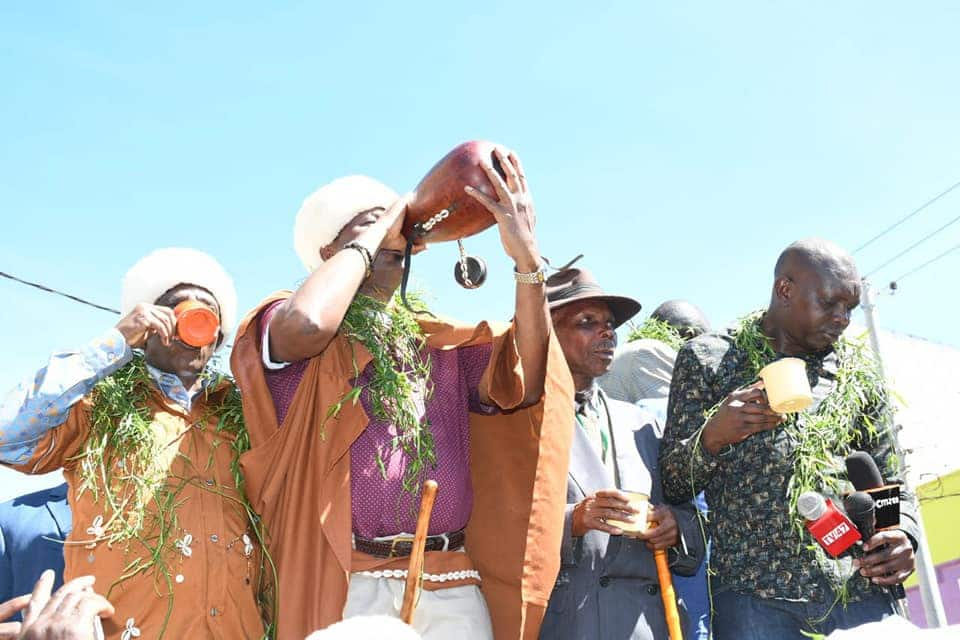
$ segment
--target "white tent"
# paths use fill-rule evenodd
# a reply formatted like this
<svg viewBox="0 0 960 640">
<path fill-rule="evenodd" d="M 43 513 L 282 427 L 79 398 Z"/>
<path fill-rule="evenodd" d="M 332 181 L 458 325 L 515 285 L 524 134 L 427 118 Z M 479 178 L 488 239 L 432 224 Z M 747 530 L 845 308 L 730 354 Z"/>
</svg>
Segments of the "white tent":
<svg viewBox="0 0 960 640">
<path fill-rule="evenodd" d="M 908 484 L 915 487 L 960 468 L 960 458 L 957 454 L 957 446 L 960 442 L 960 420 L 957 416 L 957 409 L 960 405 L 960 349 L 932 342 L 918 337 L 882 330 L 878 333 L 885 371 L 892 389 L 899 398 L 895 421 L 901 428 L 899 435 L 900 443 L 906 454 Z"/>
</svg>

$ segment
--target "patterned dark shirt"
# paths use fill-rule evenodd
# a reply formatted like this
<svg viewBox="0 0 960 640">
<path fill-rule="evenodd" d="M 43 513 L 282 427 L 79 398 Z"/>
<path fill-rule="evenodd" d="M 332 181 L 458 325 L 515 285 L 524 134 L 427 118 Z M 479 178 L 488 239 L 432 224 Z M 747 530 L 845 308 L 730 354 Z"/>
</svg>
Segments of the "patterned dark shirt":
<svg viewBox="0 0 960 640">
<path fill-rule="evenodd" d="M 736 346 L 730 333 L 704 335 L 687 343 L 678 354 L 669 398 L 667 424 L 661 445 L 661 471 L 665 498 L 672 503 L 687 501 L 704 490 L 710 507 L 709 528 L 712 538 L 711 565 L 716 590 L 730 589 L 757 597 L 828 603 L 835 598 L 833 584 L 854 573 L 849 559 L 838 562 L 821 560 L 808 546 L 816 544 L 805 531 L 801 540 L 788 509 L 787 488 L 792 472 L 795 442 L 784 428 L 761 432 L 711 455 L 696 439 L 705 421 L 704 414 L 731 392 L 757 380 L 744 351 Z M 899 482 L 900 467 L 891 433 L 879 419 L 875 423 L 880 432 L 870 438 L 863 416 L 854 425 L 860 435 L 852 447 L 870 452 L 887 482 Z M 832 351 L 803 356 L 814 397 L 813 411 L 835 387 L 837 357 Z M 905 491 L 901 498 L 901 528 L 916 541 L 915 499 Z M 858 574 L 847 583 L 851 599 L 856 601 L 880 590 Z M 850 451 L 835 452 L 831 473 L 845 474 L 843 459 Z M 885 406 L 876 406 L 864 412 L 875 418 L 883 414 Z M 822 487 L 824 495 L 838 499 Z"/>
</svg>

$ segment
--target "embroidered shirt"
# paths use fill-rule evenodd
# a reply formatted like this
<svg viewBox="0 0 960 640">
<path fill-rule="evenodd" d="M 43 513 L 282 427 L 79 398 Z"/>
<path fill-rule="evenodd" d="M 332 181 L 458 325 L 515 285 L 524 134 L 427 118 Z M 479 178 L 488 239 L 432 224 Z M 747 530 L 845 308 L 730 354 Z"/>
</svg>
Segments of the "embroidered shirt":
<svg viewBox="0 0 960 640">
<path fill-rule="evenodd" d="M 134 629 L 144 638 L 259 638 L 264 630 L 255 594 L 260 582 L 260 552 L 233 476 L 233 434 L 218 429 L 218 416 L 208 408 L 229 390 L 229 384 L 184 398 L 170 378 L 150 372 L 156 386 L 147 401 L 153 418 L 151 428 L 158 441 L 165 444 L 156 467 L 168 477 L 157 498 L 175 503 L 176 518 L 161 523 L 153 506 L 147 509 L 140 535 L 133 541 L 110 545 L 103 538 L 113 514 L 105 503 L 101 482 L 82 491 L 82 452 L 90 434 L 91 389 L 134 357 L 119 332 L 113 331 L 80 350 L 55 354 L 30 383 L 17 387 L 0 406 L 0 462 L 28 473 L 45 473 L 62 467 L 68 486 L 68 499 L 73 515 L 73 528 L 64 547 L 65 580 L 89 574 L 97 577 L 97 588 L 116 606 L 116 616 L 103 622 L 106 637 L 113 640 L 135 637 Z M 150 548 L 156 546 L 162 530 L 164 542 L 159 564 L 150 566 Z M 132 571 L 139 561 L 146 568 L 141 572 Z M 120 482 L 119 492 L 135 484 Z M 177 402 L 187 399 L 188 409 Z"/>
</svg>

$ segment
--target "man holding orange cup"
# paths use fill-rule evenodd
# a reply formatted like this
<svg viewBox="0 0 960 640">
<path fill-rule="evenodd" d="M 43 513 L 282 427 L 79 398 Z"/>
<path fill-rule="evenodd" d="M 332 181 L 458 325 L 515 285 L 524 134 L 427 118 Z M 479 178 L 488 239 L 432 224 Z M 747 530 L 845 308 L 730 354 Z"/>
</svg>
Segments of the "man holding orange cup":
<svg viewBox="0 0 960 640">
<path fill-rule="evenodd" d="M 31 475 L 63 469 L 73 524 L 63 548 L 66 581 L 89 574 L 113 608 L 101 610 L 103 634 L 108 640 L 142 638 L 260 638 L 265 630 L 259 599 L 268 592 L 259 540 L 264 533 L 245 500 L 242 480 L 236 470 L 248 442 L 237 391 L 231 380 L 208 366 L 216 350 L 226 343 L 236 315 L 236 291 L 231 277 L 213 257 L 191 248 L 167 248 L 152 252 L 133 265 L 123 278 L 120 321 L 98 338 L 78 348 L 60 352 L 0 401 L 0 463 Z"/>
<path fill-rule="evenodd" d="M 576 410 L 567 487 L 567 501 L 560 570 L 545 617 L 540 638 L 628 638 L 639 640 L 668 637 L 668 627 L 655 558 L 656 551 L 667 551 L 672 571 L 682 575 L 694 574 L 705 550 L 692 504 L 674 507 L 664 505 L 656 464 L 661 430 L 656 418 L 634 405 L 607 398 L 595 380 L 610 368 L 616 343 L 615 329 L 639 311 L 641 305 L 633 299 L 606 294 L 586 269 L 566 268 L 547 279 L 547 294 L 553 325 L 574 381 Z"/>
</svg>

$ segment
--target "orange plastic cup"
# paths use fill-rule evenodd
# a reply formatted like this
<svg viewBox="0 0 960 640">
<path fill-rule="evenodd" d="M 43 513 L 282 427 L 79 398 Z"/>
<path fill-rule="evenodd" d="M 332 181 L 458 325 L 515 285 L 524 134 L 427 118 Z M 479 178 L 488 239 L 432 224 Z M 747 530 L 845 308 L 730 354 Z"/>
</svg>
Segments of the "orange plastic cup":
<svg viewBox="0 0 960 640">
<path fill-rule="evenodd" d="M 218 316 L 211 308 L 201 302 L 193 300 L 185 300 L 174 307 L 174 313 L 177 319 L 176 329 L 180 340 L 186 344 L 195 347 L 203 347 L 211 344 L 217 339 L 220 329 Z"/>
</svg>

